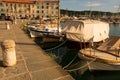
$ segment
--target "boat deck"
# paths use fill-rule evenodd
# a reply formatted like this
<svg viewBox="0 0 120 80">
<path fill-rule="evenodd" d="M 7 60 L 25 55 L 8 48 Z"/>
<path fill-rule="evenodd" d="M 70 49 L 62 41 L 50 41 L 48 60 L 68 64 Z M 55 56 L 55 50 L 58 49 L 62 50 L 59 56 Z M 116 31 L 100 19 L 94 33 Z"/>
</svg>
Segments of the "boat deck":
<svg viewBox="0 0 120 80">
<path fill-rule="evenodd" d="M 112 53 L 101 51 L 90 48 L 85 49 L 81 50 L 81 52 L 82 54 L 92 58 L 96 58 L 102 61 L 113 62 L 117 62 L 115 63 L 120 62 L 120 56 L 119 56 L 112 54 L 113 52 L 112 50 Z M 115 50 L 115 52 L 116 52 L 116 51 Z M 79 54 L 80 54 L 80 53 L 79 52 Z"/>
</svg>

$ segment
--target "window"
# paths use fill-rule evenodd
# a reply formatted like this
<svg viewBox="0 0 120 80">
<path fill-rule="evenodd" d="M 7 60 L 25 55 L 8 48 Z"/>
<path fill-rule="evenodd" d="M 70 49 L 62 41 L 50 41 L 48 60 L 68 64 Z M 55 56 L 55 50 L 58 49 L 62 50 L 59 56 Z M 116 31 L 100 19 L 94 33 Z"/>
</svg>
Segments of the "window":
<svg viewBox="0 0 120 80">
<path fill-rule="evenodd" d="M 54 11 L 52 11 L 52 14 L 54 14 Z"/>
<path fill-rule="evenodd" d="M 52 4 L 51 8 L 53 9 L 54 7 Z"/>
<path fill-rule="evenodd" d="M 55 5 L 53 2 L 52 5 Z"/>
<path fill-rule="evenodd" d="M 5 9 L 1 9 L 1 12 L 5 11 L 3 10 Z"/>
<path fill-rule="evenodd" d="M 42 10 L 44 7 L 45 6 L 42 6 Z"/>
<path fill-rule="evenodd" d="M 58 9 L 58 7 L 55 8 Z"/>
<path fill-rule="evenodd" d="M 46 17 L 49 18 L 48 14 Z"/>
<path fill-rule="evenodd" d="M 39 13 L 39 11 L 36 12 Z"/>
<path fill-rule="evenodd" d="M 46 5 L 49 5 L 49 3 L 46 3 Z"/>
<path fill-rule="evenodd" d="M 25 13 L 27 13 L 27 10 L 24 10 Z"/>
<path fill-rule="evenodd" d="M 12 3 L 9 5 L 12 6 Z"/>
<path fill-rule="evenodd" d="M 2 3 L 0 3 L 0 6 L 2 6 Z"/>
<path fill-rule="evenodd" d="M 24 7 L 26 7 L 26 4 L 24 4 Z"/>
<path fill-rule="evenodd" d="M 23 11 L 19 10 L 19 14 L 20 13 Z"/>
<path fill-rule="evenodd" d="M 31 6 L 34 8 L 34 5 Z"/>
<path fill-rule="evenodd" d="M 8 6 L 8 3 L 6 3 L 6 6 Z"/>
<path fill-rule="evenodd" d="M 43 13 L 44 13 L 43 9 L 42 12 Z"/>
<path fill-rule="evenodd" d="M 37 9 L 39 9 L 39 6 L 37 6 Z"/>
<path fill-rule="evenodd" d="M 32 12 L 34 13 L 36 11 L 33 10 Z"/>
<path fill-rule="evenodd" d="M 56 14 L 58 14 L 58 11 L 56 11 Z"/>
<path fill-rule="evenodd" d="M 6 13 L 7 12 L 10 10 L 6 9 Z"/>
<path fill-rule="evenodd" d="M 20 7 L 21 7 L 20 3 L 19 6 Z"/>
<path fill-rule="evenodd" d="M 46 6 L 46 10 L 47 9 L 50 7 Z"/>
</svg>

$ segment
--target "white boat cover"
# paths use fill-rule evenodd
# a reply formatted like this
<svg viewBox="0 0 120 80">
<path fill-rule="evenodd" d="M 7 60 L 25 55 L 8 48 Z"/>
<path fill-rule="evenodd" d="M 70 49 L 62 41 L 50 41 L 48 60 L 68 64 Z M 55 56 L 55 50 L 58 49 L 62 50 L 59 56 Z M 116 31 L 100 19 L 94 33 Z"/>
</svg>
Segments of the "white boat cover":
<svg viewBox="0 0 120 80">
<path fill-rule="evenodd" d="M 98 42 L 103 40 L 109 37 L 109 25 L 108 23 L 95 20 L 69 20 L 71 21 L 66 21 L 64 27 L 63 31 L 61 32 L 66 35 L 66 38 L 73 41 L 82 42 L 92 42 L 90 41 L 94 42 Z"/>
</svg>

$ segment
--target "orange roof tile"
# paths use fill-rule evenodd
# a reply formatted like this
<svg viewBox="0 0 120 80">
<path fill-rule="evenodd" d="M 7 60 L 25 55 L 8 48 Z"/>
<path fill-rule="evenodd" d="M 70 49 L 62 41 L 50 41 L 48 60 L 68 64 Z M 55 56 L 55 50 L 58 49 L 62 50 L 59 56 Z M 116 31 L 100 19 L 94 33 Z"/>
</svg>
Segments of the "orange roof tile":
<svg viewBox="0 0 120 80">
<path fill-rule="evenodd" d="M 0 0 L 0 2 L 16 2 L 20 3 L 18 2 L 23 3 L 33 3 L 34 1 L 43 2 L 57 2 L 61 0 Z"/>
<path fill-rule="evenodd" d="M 31 0 L 0 0 L 0 1 L 5 2 L 14 2 L 27 3 L 33 3 L 33 1 Z"/>
<path fill-rule="evenodd" d="M 61 1 L 59 0 L 33 0 L 35 1 L 46 2 L 55 2 L 53 1 L 57 2 L 55 1 Z"/>
</svg>

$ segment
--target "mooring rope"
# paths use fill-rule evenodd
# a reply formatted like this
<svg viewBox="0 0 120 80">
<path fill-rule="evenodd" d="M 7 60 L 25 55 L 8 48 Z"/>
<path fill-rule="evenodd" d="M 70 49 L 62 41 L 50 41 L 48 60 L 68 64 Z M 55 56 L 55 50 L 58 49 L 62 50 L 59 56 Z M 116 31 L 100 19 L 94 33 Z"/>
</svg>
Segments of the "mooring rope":
<svg viewBox="0 0 120 80">
<path fill-rule="evenodd" d="M 61 46 L 66 43 L 67 40 L 64 41 L 64 42 L 55 47 L 48 49 L 44 50 L 47 51 L 45 52 L 53 50 L 60 47 Z"/>
<path fill-rule="evenodd" d="M 76 71 L 82 69 L 86 67 L 97 59 L 97 57 L 88 63 L 78 68 L 69 70 L 64 70 L 69 72 Z"/>
<path fill-rule="evenodd" d="M 62 68 L 64 69 L 70 66 L 76 58 L 77 56 L 76 54 L 75 57 L 65 66 Z"/>
</svg>

